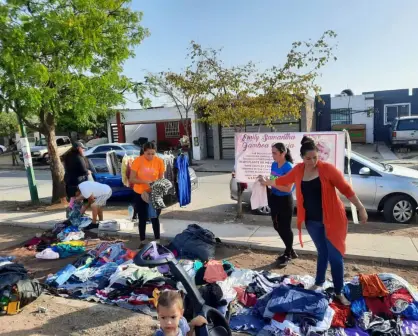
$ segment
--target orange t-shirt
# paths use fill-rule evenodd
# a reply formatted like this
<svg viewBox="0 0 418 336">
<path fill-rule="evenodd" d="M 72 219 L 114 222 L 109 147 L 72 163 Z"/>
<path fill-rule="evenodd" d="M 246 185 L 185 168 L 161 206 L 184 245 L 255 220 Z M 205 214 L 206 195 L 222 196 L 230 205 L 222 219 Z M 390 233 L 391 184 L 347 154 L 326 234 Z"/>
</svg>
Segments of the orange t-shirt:
<svg viewBox="0 0 418 336">
<path fill-rule="evenodd" d="M 143 156 L 138 156 L 134 161 L 131 167 L 131 171 L 135 171 L 137 175 L 136 175 L 138 179 L 142 180 L 151 181 L 156 181 L 160 175 L 164 173 L 165 169 L 164 161 L 161 158 L 155 157 L 150 161 Z M 134 191 L 139 194 L 141 194 L 146 191 L 151 191 L 147 184 L 134 184 Z"/>
</svg>

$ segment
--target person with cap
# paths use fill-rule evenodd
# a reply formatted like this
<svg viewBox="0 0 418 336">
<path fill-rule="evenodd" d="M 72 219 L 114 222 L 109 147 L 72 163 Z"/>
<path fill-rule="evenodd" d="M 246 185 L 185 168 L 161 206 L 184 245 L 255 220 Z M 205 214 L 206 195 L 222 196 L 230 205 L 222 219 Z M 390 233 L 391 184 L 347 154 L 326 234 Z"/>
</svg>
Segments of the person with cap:
<svg viewBox="0 0 418 336">
<path fill-rule="evenodd" d="M 63 159 L 64 166 L 65 172 L 64 180 L 66 184 L 66 191 L 68 199 L 70 199 L 75 196 L 79 184 L 83 182 L 88 181 L 91 174 L 91 172 L 88 168 L 86 159 L 84 155 L 84 151 L 85 147 L 81 142 L 77 141 L 72 144 L 72 148 L 66 153 Z"/>
</svg>

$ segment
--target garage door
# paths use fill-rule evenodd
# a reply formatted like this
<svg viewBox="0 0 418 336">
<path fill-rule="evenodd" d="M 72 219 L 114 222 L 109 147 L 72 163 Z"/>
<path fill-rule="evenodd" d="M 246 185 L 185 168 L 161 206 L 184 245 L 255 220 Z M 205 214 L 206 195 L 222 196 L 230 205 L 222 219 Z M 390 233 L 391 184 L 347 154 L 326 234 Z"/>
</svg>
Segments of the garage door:
<svg viewBox="0 0 418 336">
<path fill-rule="evenodd" d="M 221 155 L 222 159 L 228 159 L 233 160 L 235 157 L 235 133 L 234 128 L 230 127 L 221 127 Z M 281 123 L 273 124 L 271 128 L 264 125 L 260 126 L 251 126 L 253 125 L 246 126 L 245 132 L 259 132 L 263 133 L 270 132 L 300 132 L 300 121 L 296 121 L 292 123 Z"/>
</svg>

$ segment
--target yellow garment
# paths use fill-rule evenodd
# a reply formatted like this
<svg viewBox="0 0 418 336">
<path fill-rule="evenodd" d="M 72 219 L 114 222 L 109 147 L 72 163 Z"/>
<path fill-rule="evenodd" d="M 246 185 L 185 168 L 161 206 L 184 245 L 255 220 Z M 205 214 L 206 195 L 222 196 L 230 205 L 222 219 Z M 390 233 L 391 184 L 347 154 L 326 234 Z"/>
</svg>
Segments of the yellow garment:
<svg viewBox="0 0 418 336">
<path fill-rule="evenodd" d="M 150 302 L 155 306 L 153 307 L 157 308 L 158 302 L 159 297 L 161 292 L 156 288 L 155 290 L 154 288 L 152 295 L 154 297 L 150 298 L 149 297 L 149 302 Z"/>
<path fill-rule="evenodd" d="M 85 246 L 85 242 L 83 241 L 69 241 L 67 242 L 61 242 L 56 244 L 52 244 L 52 246 L 56 246 L 69 245 L 74 247 Z"/>
<path fill-rule="evenodd" d="M 127 175 L 127 171 L 128 165 L 131 165 L 131 167 L 134 160 L 135 159 L 131 156 L 125 155 L 123 158 L 121 166 L 121 171 L 122 181 L 123 185 L 127 187 L 131 187 L 129 180 L 129 178 Z"/>
</svg>

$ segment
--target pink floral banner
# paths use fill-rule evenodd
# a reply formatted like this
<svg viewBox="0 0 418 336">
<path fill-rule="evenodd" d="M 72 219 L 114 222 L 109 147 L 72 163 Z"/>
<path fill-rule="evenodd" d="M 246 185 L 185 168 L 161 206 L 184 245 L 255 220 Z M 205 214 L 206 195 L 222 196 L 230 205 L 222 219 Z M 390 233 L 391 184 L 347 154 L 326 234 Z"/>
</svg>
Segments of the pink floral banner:
<svg viewBox="0 0 418 336">
<path fill-rule="evenodd" d="M 238 181 L 246 183 L 253 183 L 258 175 L 269 176 L 273 160 L 271 146 L 278 142 L 284 143 L 289 149 L 296 164 L 303 161 L 300 155 L 301 140 L 305 135 L 314 139 L 319 149 L 320 160 L 334 164 L 339 169 L 343 172 L 344 166 L 345 144 L 345 136 L 344 132 L 313 132 L 309 133 L 297 132 L 289 132 L 285 133 L 235 133 L 235 167 L 236 177 Z"/>
</svg>

